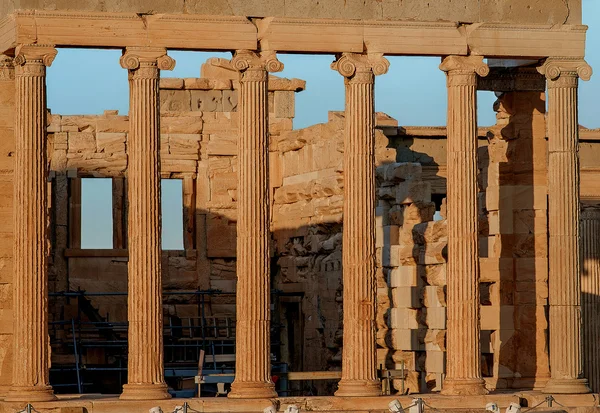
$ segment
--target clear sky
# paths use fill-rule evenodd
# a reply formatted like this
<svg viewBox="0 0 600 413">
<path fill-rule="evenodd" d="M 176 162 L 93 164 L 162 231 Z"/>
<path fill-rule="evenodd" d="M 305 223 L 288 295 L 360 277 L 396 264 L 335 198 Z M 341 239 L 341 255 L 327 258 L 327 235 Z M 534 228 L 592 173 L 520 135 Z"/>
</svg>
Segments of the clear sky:
<svg viewBox="0 0 600 413">
<path fill-rule="evenodd" d="M 119 66 L 120 50 L 60 49 L 57 58 L 48 71 L 48 105 L 54 113 L 66 115 L 73 114 L 100 114 L 107 109 L 117 109 L 123 114 L 128 113 L 128 95 L 127 72 Z M 400 125 L 429 126 L 446 125 L 446 91 L 444 74 L 438 69 L 440 58 L 402 57 L 390 57 L 390 71 L 376 80 L 376 110 L 384 112 L 397 119 Z M 333 55 L 279 55 L 280 60 L 286 65 L 280 76 L 307 80 L 307 89 L 297 95 L 295 129 L 326 121 L 328 110 L 344 110 L 344 89 L 342 76 L 329 68 Z M 600 128 L 600 0 L 583 0 L 583 23 L 589 25 L 587 37 L 586 59 L 596 72 L 591 81 L 580 83 L 580 102 L 579 106 L 580 124 L 589 128 Z M 84 185 L 82 199 L 82 245 L 87 248 L 110 248 L 113 235 L 105 228 L 110 228 L 110 204 L 106 204 L 106 198 L 110 199 L 110 187 L 100 182 Z M 173 229 L 163 236 L 163 247 L 173 249 L 181 247 L 181 185 L 163 181 L 163 226 Z M 230 53 L 168 52 L 177 63 L 175 71 L 162 73 L 162 77 L 199 77 L 200 65 L 210 56 L 230 57 Z M 496 97 L 490 92 L 479 92 L 478 118 L 481 126 L 495 124 L 495 115 L 491 107 Z"/>
</svg>

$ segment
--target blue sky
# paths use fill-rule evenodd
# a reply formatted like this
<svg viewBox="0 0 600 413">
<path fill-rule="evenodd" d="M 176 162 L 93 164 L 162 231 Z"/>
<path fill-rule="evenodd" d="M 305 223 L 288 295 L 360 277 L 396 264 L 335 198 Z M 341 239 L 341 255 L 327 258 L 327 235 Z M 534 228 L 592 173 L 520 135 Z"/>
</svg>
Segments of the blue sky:
<svg viewBox="0 0 600 413">
<path fill-rule="evenodd" d="M 48 105 L 52 112 L 63 115 L 78 114 L 99 114 L 108 109 L 117 109 L 123 114 L 128 113 L 128 95 L 127 72 L 119 66 L 120 50 L 61 49 L 54 63 L 48 70 Z M 438 68 L 440 58 L 404 57 L 390 57 L 390 71 L 376 80 L 376 110 L 384 112 L 397 119 L 400 125 L 425 126 L 446 125 L 446 91 L 444 74 Z M 307 80 L 307 89 L 297 95 L 295 127 L 300 128 L 327 121 L 327 111 L 344 109 L 344 88 L 342 76 L 329 68 L 333 55 L 279 55 L 280 60 L 286 65 L 280 76 Z M 587 34 L 586 60 L 597 71 L 590 82 L 580 82 L 579 123 L 589 128 L 600 128 L 600 22 L 600 0 L 583 0 L 583 22 L 590 26 Z M 112 242 L 111 221 L 110 184 L 98 181 L 84 184 L 82 198 L 82 247 L 87 248 L 110 248 Z M 181 249 L 182 226 L 181 207 L 181 187 L 179 182 L 163 182 L 163 227 L 171 229 L 163 235 L 163 248 Z M 230 53 L 168 52 L 177 63 L 175 71 L 162 73 L 162 77 L 199 77 L 200 65 L 210 56 L 230 57 Z M 492 109 L 495 98 L 492 92 L 479 92 L 478 119 L 480 126 L 495 124 L 495 114 Z"/>
</svg>

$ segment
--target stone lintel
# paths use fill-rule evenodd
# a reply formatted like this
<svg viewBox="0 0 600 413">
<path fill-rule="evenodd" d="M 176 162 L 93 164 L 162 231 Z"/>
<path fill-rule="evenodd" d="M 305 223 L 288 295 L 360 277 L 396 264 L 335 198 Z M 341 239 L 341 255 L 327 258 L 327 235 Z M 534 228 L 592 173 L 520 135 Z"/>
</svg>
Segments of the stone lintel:
<svg viewBox="0 0 600 413">
<path fill-rule="evenodd" d="M 535 91 L 544 92 L 546 87 L 546 82 L 544 76 L 539 74 L 535 67 L 519 68 L 504 68 L 494 67 L 490 69 L 490 74 L 486 77 L 478 79 L 477 89 L 483 91 L 505 92 L 522 91 Z"/>
<path fill-rule="evenodd" d="M 150 46 L 189 50 L 258 50 L 259 39 L 263 50 L 275 50 L 280 52 L 331 53 L 355 52 L 362 53 L 366 47 L 371 52 L 393 55 L 426 55 L 437 56 L 474 54 L 497 57 L 521 57 L 543 58 L 553 55 L 581 59 L 585 53 L 586 25 L 529 25 L 478 23 L 465 25 L 449 22 L 386 21 L 374 20 L 277 18 L 267 17 L 256 21 L 257 27 L 244 17 L 170 14 L 140 15 L 133 13 L 115 13 L 60 11 L 17 11 L 0 22 L 0 53 L 10 50 L 18 43 L 32 43 L 55 44 L 60 47 L 107 47 Z"/>
</svg>

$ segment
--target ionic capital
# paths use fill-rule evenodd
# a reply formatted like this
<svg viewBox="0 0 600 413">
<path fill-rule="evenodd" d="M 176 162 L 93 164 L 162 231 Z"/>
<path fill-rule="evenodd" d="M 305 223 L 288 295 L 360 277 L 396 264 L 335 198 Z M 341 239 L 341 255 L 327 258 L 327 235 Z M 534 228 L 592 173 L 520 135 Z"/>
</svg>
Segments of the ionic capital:
<svg viewBox="0 0 600 413">
<path fill-rule="evenodd" d="M 373 76 L 382 75 L 388 72 L 390 64 L 388 60 L 380 53 L 359 54 L 355 53 L 344 53 L 336 57 L 336 61 L 331 64 L 331 68 L 337 71 L 348 80 L 352 80 L 373 82 Z"/>
<path fill-rule="evenodd" d="M 57 54 L 57 50 L 51 45 L 25 44 L 16 47 L 15 52 L 15 57 L 13 60 L 14 67 L 19 68 L 17 75 L 24 75 L 41 76 L 45 75 L 45 68 L 50 66 L 54 60 Z"/>
<path fill-rule="evenodd" d="M 539 73 L 545 76 L 548 81 L 549 79 L 549 87 L 554 82 L 559 81 L 562 77 L 563 81 L 559 83 L 566 83 L 562 86 L 568 86 L 567 83 L 576 85 L 578 77 L 585 81 L 591 80 L 592 72 L 592 68 L 584 59 L 573 59 L 552 57 L 546 59 L 537 69 Z"/>
<path fill-rule="evenodd" d="M 442 71 L 446 72 L 449 77 L 465 75 L 472 75 L 474 74 L 481 77 L 484 77 L 488 75 L 490 71 L 489 66 L 483 62 L 483 56 L 478 56 L 474 55 L 468 56 L 457 56 L 453 55 L 442 58 L 442 61 L 439 67 Z"/>
<path fill-rule="evenodd" d="M 232 69 L 239 72 L 241 75 L 241 80 L 266 81 L 267 79 L 267 72 L 272 73 L 282 71 L 284 67 L 283 63 L 278 60 L 275 52 L 273 51 L 257 53 L 249 50 L 237 50 L 230 62 Z"/>
<path fill-rule="evenodd" d="M 158 70 L 172 70 L 175 66 L 176 63 L 174 59 L 167 55 L 167 50 L 164 48 L 142 47 L 127 47 L 124 51 L 120 59 L 120 63 L 123 68 L 133 72 L 134 71 L 141 77 L 146 77 L 153 78 L 158 76 Z"/>
<path fill-rule="evenodd" d="M 14 66 L 12 58 L 8 56 L 0 54 L 0 81 L 7 80 L 14 80 Z"/>
</svg>

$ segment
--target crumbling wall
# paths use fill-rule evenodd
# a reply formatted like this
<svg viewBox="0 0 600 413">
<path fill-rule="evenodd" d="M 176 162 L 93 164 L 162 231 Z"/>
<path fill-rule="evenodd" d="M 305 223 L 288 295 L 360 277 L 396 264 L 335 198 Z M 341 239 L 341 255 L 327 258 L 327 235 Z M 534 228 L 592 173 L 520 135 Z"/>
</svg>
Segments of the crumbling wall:
<svg viewBox="0 0 600 413">
<path fill-rule="evenodd" d="M 422 179 L 422 166 L 417 163 L 391 163 L 377 168 L 378 190 L 377 225 L 378 271 L 377 321 L 378 365 L 391 369 L 405 370 L 404 383 L 399 378 L 392 381 L 393 392 L 417 393 L 440 389 L 445 367 L 445 351 L 446 303 L 445 298 L 447 233 L 445 220 L 440 216 L 434 221 L 436 206 L 431 200 L 431 184 Z"/>
<path fill-rule="evenodd" d="M 481 320 L 482 337 L 489 341 L 493 360 L 487 359 L 488 374 L 495 378 L 488 380 L 488 386 L 495 388 L 540 388 L 549 377 L 549 367 L 547 342 L 548 326 L 545 307 L 548 297 L 547 185 L 546 181 L 547 161 L 547 143 L 545 139 L 545 94 L 538 92 L 510 92 L 502 94 L 496 102 L 497 122 L 488 133 L 489 146 L 479 149 L 480 218 Z"/>
<path fill-rule="evenodd" d="M 298 344 L 289 342 L 286 336 L 282 339 L 286 360 L 292 371 L 340 370 L 341 366 L 342 326 L 343 309 L 342 296 L 342 236 L 344 117 L 343 112 L 329 112 L 329 122 L 285 133 L 271 143 L 271 168 L 281 174 L 272 178 L 271 184 L 274 188 L 272 223 L 276 262 L 273 287 L 287 293 L 300 294 L 301 311 L 297 315 L 295 302 L 281 304 L 285 325 L 284 332 L 302 326 L 294 340 L 300 341 L 301 351 L 293 351 Z M 376 164 L 391 162 L 395 159 L 395 150 L 387 148 L 388 140 L 381 129 L 376 129 Z M 302 389 L 295 389 L 304 393 L 331 394 L 337 387 L 337 379 L 328 382 L 316 381 Z M 396 125 L 395 121 L 383 114 L 377 114 L 377 126 Z M 295 318 L 285 317 L 294 310 Z"/>
<path fill-rule="evenodd" d="M 163 285 L 165 290 L 217 290 L 234 294 L 236 285 L 235 262 L 236 234 L 237 146 L 238 126 L 237 103 L 238 75 L 225 59 L 210 59 L 203 65 L 200 78 L 181 79 L 167 78 L 161 80 L 161 177 L 182 180 L 184 250 L 180 251 L 163 251 Z M 114 111 L 106 111 L 102 116 L 49 116 L 48 145 L 53 191 L 53 259 L 50 269 L 51 291 L 82 290 L 89 292 L 127 292 L 127 140 L 130 120 Z M 81 219 L 81 181 L 83 177 L 113 178 L 113 248 L 106 250 L 82 250 L 80 237 Z M 269 82 L 270 130 L 274 140 L 281 132 L 291 130 L 294 113 L 294 94 L 304 88 L 305 81 L 272 77 Z M 96 298 L 92 300 L 102 316 L 109 314 L 112 320 L 126 320 L 126 298 Z M 184 317 L 198 316 L 198 305 L 189 303 L 189 297 L 166 296 L 165 315 Z M 232 295 L 214 298 L 206 310 L 221 315 L 234 315 L 235 303 Z M 68 316 L 59 307 L 52 311 L 54 319 Z"/>
</svg>

